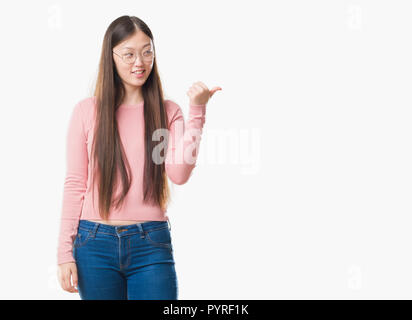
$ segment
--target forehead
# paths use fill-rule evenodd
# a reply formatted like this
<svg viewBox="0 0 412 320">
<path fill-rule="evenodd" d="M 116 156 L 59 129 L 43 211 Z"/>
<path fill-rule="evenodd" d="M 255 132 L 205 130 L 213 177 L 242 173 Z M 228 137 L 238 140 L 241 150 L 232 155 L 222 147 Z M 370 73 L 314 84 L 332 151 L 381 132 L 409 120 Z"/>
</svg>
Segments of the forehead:
<svg viewBox="0 0 412 320">
<path fill-rule="evenodd" d="M 114 48 L 119 49 L 141 49 L 148 46 L 152 45 L 152 41 L 150 37 L 149 37 L 140 30 L 128 38 L 121 42 Z"/>
</svg>

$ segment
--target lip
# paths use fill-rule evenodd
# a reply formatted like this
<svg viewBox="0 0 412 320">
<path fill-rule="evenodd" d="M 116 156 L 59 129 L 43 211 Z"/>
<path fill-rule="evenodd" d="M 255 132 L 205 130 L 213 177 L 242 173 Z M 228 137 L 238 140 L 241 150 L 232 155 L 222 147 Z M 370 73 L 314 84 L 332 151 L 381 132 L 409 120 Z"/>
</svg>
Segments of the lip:
<svg viewBox="0 0 412 320">
<path fill-rule="evenodd" d="M 140 71 L 142 70 L 137 70 L 134 72 L 132 72 L 133 76 L 137 78 L 141 78 L 143 77 L 145 73 L 145 69 L 143 69 L 143 72 L 139 74 L 135 73 L 136 71 Z"/>
</svg>

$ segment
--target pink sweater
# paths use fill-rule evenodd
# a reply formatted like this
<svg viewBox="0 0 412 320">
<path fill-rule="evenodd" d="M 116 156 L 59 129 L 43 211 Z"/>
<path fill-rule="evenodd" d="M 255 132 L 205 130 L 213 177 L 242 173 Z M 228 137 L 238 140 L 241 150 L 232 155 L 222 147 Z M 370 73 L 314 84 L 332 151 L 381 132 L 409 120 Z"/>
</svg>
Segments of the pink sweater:
<svg viewBox="0 0 412 320">
<path fill-rule="evenodd" d="M 94 96 L 80 101 L 73 109 L 67 132 L 66 151 L 67 172 L 64 184 L 63 201 L 57 255 L 58 264 L 70 262 L 75 262 L 72 252 L 74 240 L 77 234 L 77 230 L 80 219 L 91 219 L 102 220 L 98 212 L 98 198 L 97 187 L 94 185 L 94 206 L 92 202 L 91 177 L 91 150 L 93 135 L 96 100 Z M 136 105 L 130 105 L 122 104 L 117 111 L 116 115 L 118 123 L 119 133 L 132 172 L 132 183 L 123 205 L 120 209 L 111 211 L 109 220 L 139 220 L 166 221 L 168 217 L 165 212 L 158 206 L 143 204 L 144 134 L 144 116 L 143 112 L 144 102 Z M 179 105 L 170 100 L 165 100 L 164 104 L 169 118 L 169 145 L 165 163 L 166 174 L 172 182 L 180 185 L 186 183 L 195 167 L 203 127 L 205 120 L 206 105 L 190 105 L 188 120 L 185 124 L 183 113 Z M 121 182 L 114 191 L 120 192 Z"/>
</svg>

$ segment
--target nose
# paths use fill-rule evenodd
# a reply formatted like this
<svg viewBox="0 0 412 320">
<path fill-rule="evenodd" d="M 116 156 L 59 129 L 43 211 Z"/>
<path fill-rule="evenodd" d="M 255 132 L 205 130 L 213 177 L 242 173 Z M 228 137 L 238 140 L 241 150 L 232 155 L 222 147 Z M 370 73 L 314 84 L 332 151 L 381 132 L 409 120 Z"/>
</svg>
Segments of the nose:
<svg viewBox="0 0 412 320">
<path fill-rule="evenodd" d="M 136 59 L 134 63 L 134 66 L 143 66 L 143 60 L 141 56 L 142 55 L 137 55 Z"/>
</svg>

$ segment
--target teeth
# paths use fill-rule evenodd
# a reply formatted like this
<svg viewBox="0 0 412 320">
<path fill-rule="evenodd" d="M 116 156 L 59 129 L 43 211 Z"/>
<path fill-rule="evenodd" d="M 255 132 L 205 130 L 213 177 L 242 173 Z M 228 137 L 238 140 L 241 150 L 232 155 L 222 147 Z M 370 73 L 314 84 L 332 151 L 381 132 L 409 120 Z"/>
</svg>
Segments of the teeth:
<svg viewBox="0 0 412 320">
<path fill-rule="evenodd" d="M 143 70 L 139 72 L 137 71 L 136 71 L 132 73 L 140 74 L 144 72 L 144 70 Z"/>
</svg>

